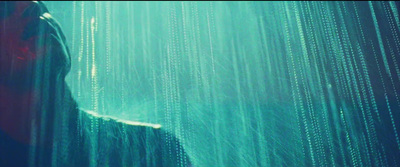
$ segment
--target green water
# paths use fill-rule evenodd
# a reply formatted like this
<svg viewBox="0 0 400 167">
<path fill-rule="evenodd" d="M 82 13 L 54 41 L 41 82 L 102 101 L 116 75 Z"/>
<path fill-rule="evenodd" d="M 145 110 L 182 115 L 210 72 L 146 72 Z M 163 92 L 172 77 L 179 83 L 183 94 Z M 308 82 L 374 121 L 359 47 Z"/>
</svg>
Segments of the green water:
<svg viewBox="0 0 400 167">
<path fill-rule="evenodd" d="M 398 2 L 46 2 L 51 13 L 60 23 L 66 35 L 72 55 L 72 69 L 67 79 L 74 96 L 82 108 L 124 119 L 162 124 L 164 128 L 172 132 L 182 141 L 195 166 L 230 166 L 400 166 L 400 103 L 399 99 L 400 89 L 400 26 Z"/>
</svg>

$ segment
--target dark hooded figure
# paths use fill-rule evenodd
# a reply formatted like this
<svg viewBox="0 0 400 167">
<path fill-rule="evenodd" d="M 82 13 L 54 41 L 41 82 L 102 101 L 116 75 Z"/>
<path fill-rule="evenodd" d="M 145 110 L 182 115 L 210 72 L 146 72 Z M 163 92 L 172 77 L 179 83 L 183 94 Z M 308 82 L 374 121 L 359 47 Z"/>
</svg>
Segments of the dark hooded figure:
<svg viewBox="0 0 400 167">
<path fill-rule="evenodd" d="M 65 38 L 58 24 L 51 16 L 42 2 L 29 1 L 21 2 L 9 2 L 1 1 L 0 6 L 0 167 L 18 167 L 33 166 L 37 167 L 58 166 L 80 167 L 93 166 L 109 166 L 113 167 L 124 166 L 191 166 L 189 159 L 178 140 L 172 135 L 162 130 L 159 125 L 154 125 L 136 122 L 124 121 L 98 115 L 78 109 L 78 105 L 72 97 L 69 89 L 64 79 L 70 69 L 70 55 Z"/>
</svg>

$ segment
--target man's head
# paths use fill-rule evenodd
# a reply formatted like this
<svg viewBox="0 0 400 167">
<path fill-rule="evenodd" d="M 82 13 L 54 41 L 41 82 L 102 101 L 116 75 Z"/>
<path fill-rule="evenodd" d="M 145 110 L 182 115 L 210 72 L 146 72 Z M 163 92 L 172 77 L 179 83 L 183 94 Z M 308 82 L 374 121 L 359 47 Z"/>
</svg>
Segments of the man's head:
<svg viewBox="0 0 400 167">
<path fill-rule="evenodd" d="M 71 96 L 69 89 L 64 80 L 65 76 L 68 72 L 70 68 L 70 61 L 69 52 L 65 42 L 65 38 L 58 24 L 51 16 L 43 3 L 31 1 L 13 2 L 1 1 L 0 4 L 0 128 L 16 140 L 28 143 L 34 141 L 41 145 L 49 145 L 53 138 L 54 128 L 62 127 L 66 120 L 73 120 L 76 115 L 66 111 L 70 111 L 78 106 Z M 38 138 L 32 139 L 32 129 L 40 130 L 40 134 Z"/>
<path fill-rule="evenodd" d="M 30 1 L 15 2 L 9 1 L 2 1 L 0 4 L 0 84 L 14 87 L 17 89 L 31 89 L 38 80 L 63 80 L 70 68 L 70 62 L 69 51 L 65 43 L 65 38 L 57 22 L 52 18 L 44 4 L 40 2 Z"/>
</svg>

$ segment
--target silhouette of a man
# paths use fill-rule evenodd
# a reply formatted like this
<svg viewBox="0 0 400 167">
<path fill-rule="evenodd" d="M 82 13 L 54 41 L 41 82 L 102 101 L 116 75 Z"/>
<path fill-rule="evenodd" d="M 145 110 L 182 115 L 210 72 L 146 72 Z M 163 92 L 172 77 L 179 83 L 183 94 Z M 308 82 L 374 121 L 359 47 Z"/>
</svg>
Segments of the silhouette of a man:
<svg viewBox="0 0 400 167">
<path fill-rule="evenodd" d="M 1 1 L 0 6 L 0 166 L 8 167 L 25 166 L 74 166 L 78 167 L 95 166 L 191 166 L 188 157 L 177 139 L 173 136 L 165 132 L 157 125 L 125 121 L 97 115 L 86 111 L 79 110 L 77 104 L 72 97 L 69 89 L 64 80 L 70 69 L 70 54 L 65 42 L 65 38 L 58 24 L 51 16 L 42 2 L 29 1 L 21 2 L 9 2 Z"/>
</svg>

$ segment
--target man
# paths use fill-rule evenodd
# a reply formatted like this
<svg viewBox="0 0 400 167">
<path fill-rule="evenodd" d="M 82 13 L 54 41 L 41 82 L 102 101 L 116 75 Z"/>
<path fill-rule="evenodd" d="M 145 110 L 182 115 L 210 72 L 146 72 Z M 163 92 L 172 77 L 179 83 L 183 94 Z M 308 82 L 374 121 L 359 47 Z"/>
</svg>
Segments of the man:
<svg viewBox="0 0 400 167">
<path fill-rule="evenodd" d="M 0 166 L 10 167 L 33 166 L 138 166 L 191 166 L 189 159 L 182 146 L 175 137 L 161 130 L 159 125 L 154 125 L 142 123 L 123 121 L 80 110 L 64 80 L 70 69 L 70 53 L 65 43 L 65 38 L 59 26 L 51 16 L 42 2 L 29 1 L 21 2 L 9 2 L 1 1 L 0 6 Z"/>
</svg>

